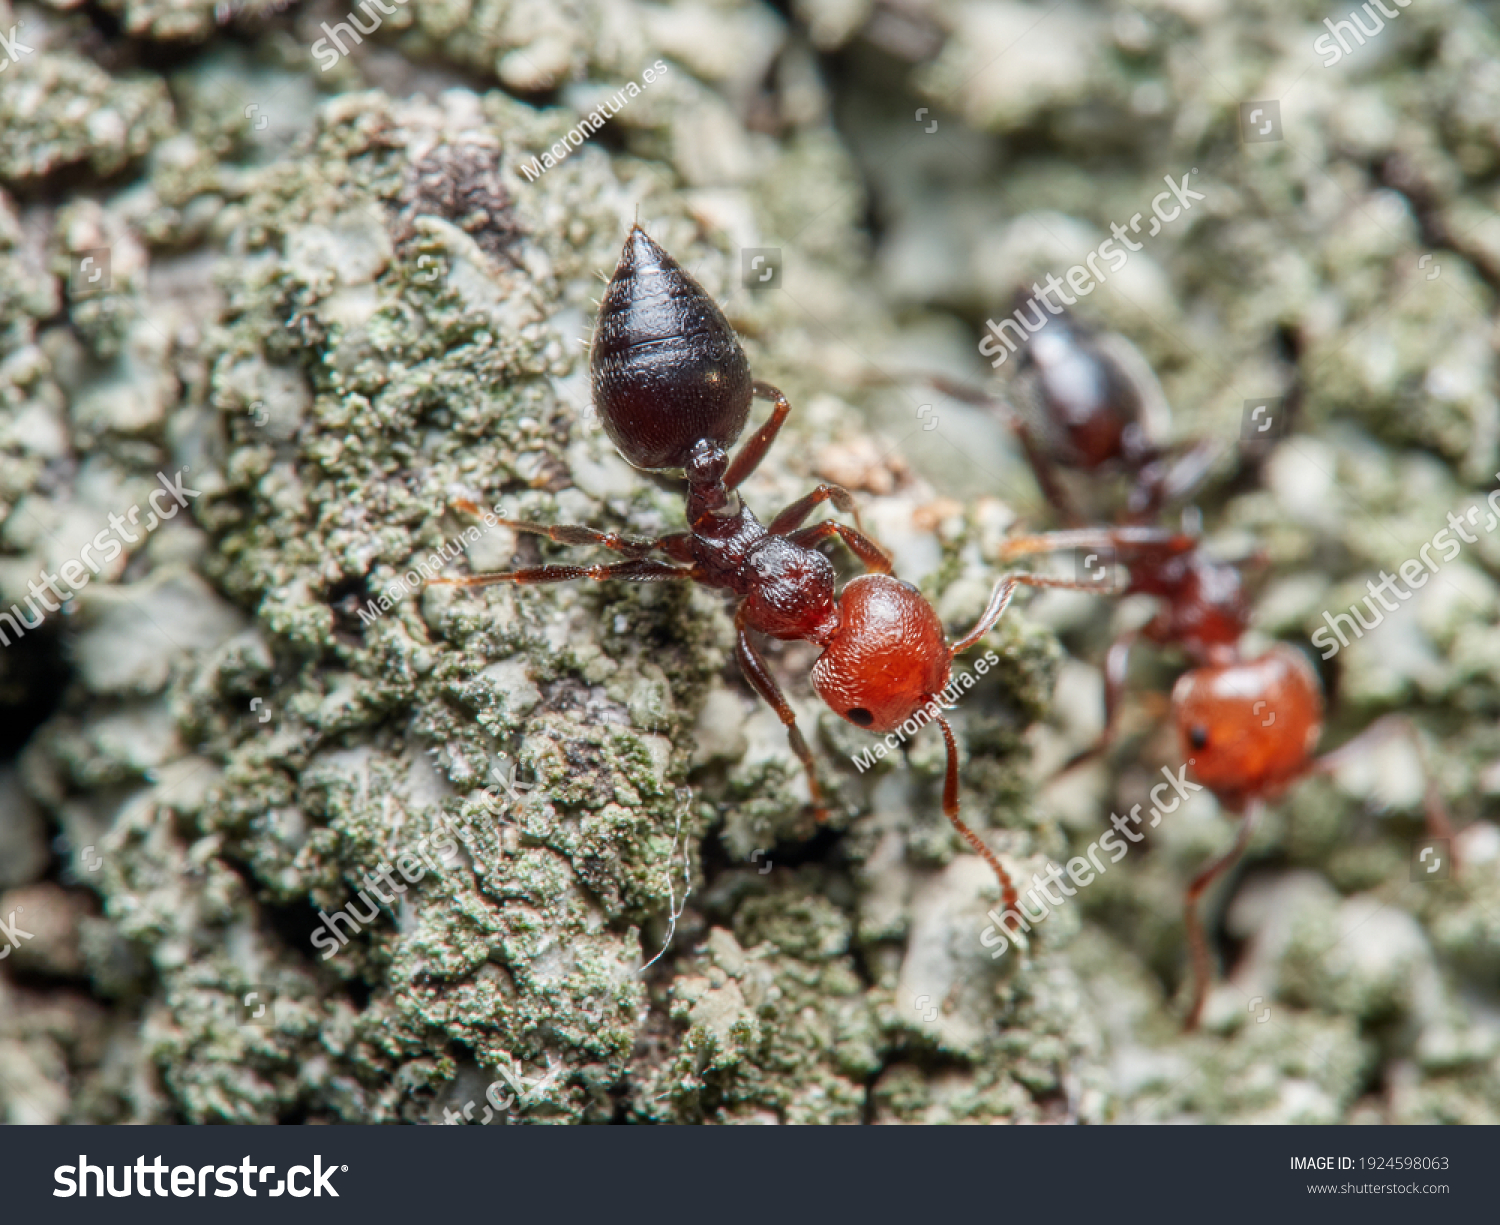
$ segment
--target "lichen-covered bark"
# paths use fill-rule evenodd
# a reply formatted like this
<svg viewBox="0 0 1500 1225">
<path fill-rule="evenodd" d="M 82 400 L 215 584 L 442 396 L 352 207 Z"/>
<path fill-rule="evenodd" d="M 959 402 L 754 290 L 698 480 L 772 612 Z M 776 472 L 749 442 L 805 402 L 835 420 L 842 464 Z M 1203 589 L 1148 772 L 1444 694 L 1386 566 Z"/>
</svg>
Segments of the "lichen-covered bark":
<svg viewBox="0 0 1500 1225">
<path fill-rule="evenodd" d="M 1223 920 L 1239 956 L 1198 1037 L 1178 1033 L 1182 882 L 1233 830 L 1204 795 L 999 960 L 979 940 L 999 891 L 941 817 L 942 744 L 930 731 L 862 772 L 850 760 L 872 741 L 812 699 L 805 646 L 771 650 L 838 803 L 821 830 L 779 722 L 738 679 L 722 598 L 691 586 L 423 587 L 423 572 L 494 569 L 567 552 L 473 518 L 463 499 L 512 517 L 655 534 L 682 527 L 677 489 L 627 469 L 590 415 L 584 349 L 599 286 L 635 216 L 725 305 L 756 370 L 794 400 L 788 431 L 743 493 L 763 518 L 824 478 L 856 487 L 870 528 L 959 632 L 984 605 L 1002 532 L 1042 512 L 997 423 L 924 392 L 890 390 L 905 367 L 961 368 L 1018 281 L 1060 273 L 1188 169 L 1205 195 L 1082 309 L 1133 338 L 1161 372 L 1181 433 L 1227 440 L 1204 506 L 1217 548 L 1266 552 L 1256 632 L 1303 639 L 1492 487 L 1500 444 L 1493 363 L 1493 33 L 1467 9 L 1402 12 L 1365 77 L 1317 67 L 1287 94 L 1315 30 L 1268 6 L 1210 16 L 1122 6 L 1098 14 L 942 3 L 903 25 L 856 3 L 800 3 L 792 24 L 761 5 L 446 5 L 413 0 L 327 75 L 307 55 L 327 12 L 131 2 L 114 6 L 132 37 L 178 47 L 169 80 L 124 45 L 105 63 L 81 13 L 17 6 L 38 48 L 0 74 L 0 609 L 177 472 L 194 492 L 190 508 L 131 545 L 46 623 L 0 650 L 0 708 L 22 732 L 0 752 L 0 919 L 19 908 L 29 935 L 0 966 L 0 1106 L 10 1120 L 371 1121 L 1494 1121 L 1500 1033 L 1473 1000 L 1500 966 L 1500 839 L 1494 829 L 1496 543 L 1483 531 L 1413 604 L 1338 655 L 1332 740 L 1399 706 L 1414 709 L 1464 837 L 1464 877 L 1441 890 L 1409 881 L 1407 845 L 1420 832 L 1420 782 L 1409 752 L 1301 786 L 1271 815 Z M 965 814 L 1026 880 L 1080 852 L 1175 753 L 1138 702 L 1123 770 L 1036 784 L 1098 726 L 1097 662 L 1110 626 L 1089 597 L 1046 596 L 1010 613 L 984 644 L 1002 659 L 962 701 Z M 595 137 L 533 183 L 518 170 L 659 56 L 672 66 Z M 1297 432 L 1233 479 L 1243 400 L 1296 392 Z M 1236 145 L 1233 88 L 1284 98 L 1285 143 Z M 742 282 L 742 248 L 781 248 L 781 291 Z M 987 160 L 955 116 L 1004 141 L 1004 161 Z M 107 283 L 79 281 L 80 260 L 108 249 Z M 1137 679 L 1165 688 L 1176 665 L 1161 655 Z M 368 920 L 314 943 L 350 904 Z M 846 54 L 829 83 L 809 47 Z M 557 110 L 517 100 L 557 87 Z"/>
</svg>

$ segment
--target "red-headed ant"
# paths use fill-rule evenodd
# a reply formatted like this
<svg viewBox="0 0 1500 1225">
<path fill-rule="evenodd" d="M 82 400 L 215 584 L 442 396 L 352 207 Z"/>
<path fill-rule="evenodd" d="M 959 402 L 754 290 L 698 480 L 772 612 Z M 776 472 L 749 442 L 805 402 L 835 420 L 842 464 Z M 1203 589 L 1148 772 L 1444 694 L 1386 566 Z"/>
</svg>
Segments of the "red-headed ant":
<svg viewBox="0 0 1500 1225">
<path fill-rule="evenodd" d="M 596 544 L 626 556 L 620 563 L 587 566 L 554 564 L 433 581 L 470 588 L 499 583 L 534 584 L 588 579 L 645 582 L 688 580 L 736 595 L 737 659 L 751 687 L 776 710 L 805 769 L 817 816 L 826 816 L 813 758 L 789 705 L 752 641 L 752 634 L 810 642 L 823 648 L 811 671 L 814 690 L 841 718 L 876 734 L 888 734 L 914 718 L 939 724 L 948 750 L 942 809 L 962 837 L 994 870 L 1008 906 L 1016 902 L 1015 888 L 998 857 L 959 817 L 958 746 L 938 698 L 949 685 L 953 658 L 979 641 L 1003 614 L 1019 585 L 1091 589 L 1091 584 L 1019 573 L 1002 575 L 976 625 L 952 643 L 931 605 L 915 587 L 894 577 L 887 552 L 861 532 L 829 519 L 803 528 L 813 509 L 826 501 L 858 518 L 852 494 L 838 485 L 822 484 L 763 525 L 734 492 L 764 459 L 791 409 L 777 388 L 752 379 L 744 351 L 721 310 L 691 276 L 637 225 L 633 227 L 601 302 L 589 358 L 594 405 L 610 439 L 632 466 L 649 471 L 680 472 L 686 481 L 686 531 L 648 540 L 590 528 L 501 520 L 513 529 L 570 545 Z M 871 572 L 851 580 L 836 595 L 834 567 L 816 546 L 837 536 Z M 771 401 L 772 415 L 731 459 L 728 453 L 746 426 L 752 398 Z"/>
<path fill-rule="evenodd" d="M 1109 374 L 1104 351 L 1088 345 L 1087 334 L 1068 329 L 1057 332 L 1044 353 L 1033 360 L 1042 369 L 1040 402 L 1051 420 L 1052 436 L 1071 439 L 1075 450 L 1050 456 L 1089 470 L 1108 462 L 1120 462 L 1135 483 L 1121 525 L 1013 537 L 1003 546 L 999 561 L 1056 551 L 1092 550 L 1123 564 L 1130 574 L 1121 592 L 1154 596 L 1161 602 L 1156 614 L 1143 628 L 1120 635 L 1110 647 L 1105 662 L 1106 727 L 1098 742 L 1069 760 L 1066 770 L 1105 749 L 1113 736 L 1132 648 L 1139 639 L 1184 650 L 1193 666 L 1176 681 L 1170 703 L 1182 753 L 1197 781 L 1213 793 L 1226 811 L 1242 819 L 1232 849 L 1200 868 L 1187 887 L 1184 910 L 1194 979 L 1185 1027 L 1198 1025 L 1211 976 L 1210 952 L 1197 907 L 1202 894 L 1243 854 L 1264 803 L 1278 799 L 1293 783 L 1311 774 L 1331 772 L 1375 742 L 1404 731 L 1423 752 L 1413 724 L 1403 714 L 1384 717 L 1334 752 L 1315 757 L 1323 729 L 1324 695 L 1318 676 L 1301 650 L 1279 643 L 1252 660 L 1241 654 L 1240 642 L 1249 624 L 1249 607 L 1238 565 L 1209 557 L 1194 534 L 1135 524 L 1134 520 L 1186 491 L 1206 473 L 1208 451 L 1199 443 L 1175 465 L 1162 466 L 1166 451 L 1131 441 L 1140 400 Z M 1450 837 L 1450 822 L 1428 774 L 1426 817 L 1431 837 Z M 1041 486 L 1049 491 L 1047 462 L 1021 434 Z M 1098 441 L 1092 451 L 1076 446 L 1079 437 Z M 1048 497 L 1066 516 L 1069 506 L 1048 491 Z M 967 399 L 986 399 L 964 389 Z M 1046 333 L 1031 339 L 1033 350 Z"/>
</svg>

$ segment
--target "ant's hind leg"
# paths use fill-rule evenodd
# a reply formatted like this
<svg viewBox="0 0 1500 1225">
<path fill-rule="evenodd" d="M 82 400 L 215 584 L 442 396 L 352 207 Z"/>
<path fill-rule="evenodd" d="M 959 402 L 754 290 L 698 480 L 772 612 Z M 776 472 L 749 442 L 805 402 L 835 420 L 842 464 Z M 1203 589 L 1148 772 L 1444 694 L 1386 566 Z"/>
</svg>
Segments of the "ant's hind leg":
<svg viewBox="0 0 1500 1225">
<path fill-rule="evenodd" d="M 1194 876 L 1187 889 L 1184 910 L 1191 959 L 1193 983 L 1192 996 L 1183 1026 L 1189 1032 L 1198 1026 L 1212 974 L 1212 965 L 1207 939 L 1198 910 L 1199 899 L 1214 881 L 1237 862 L 1244 852 L 1263 807 L 1259 801 L 1251 801 L 1241 819 L 1241 827 L 1234 843 L 1228 852 L 1207 864 Z"/>
<path fill-rule="evenodd" d="M 821 484 L 815 490 L 787 507 L 772 520 L 767 529 L 772 535 L 786 535 L 803 524 L 812 510 L 825 501 L 831 501 L 837 510 L 853 515 L 857 530 L 864 531 L 859 511 L 852 493 L 844 487 L 833 484 Z"/>
<path fill-rule="evenodd" d="M 827 820 L 828 812 L 817 777 L 814 757 L 797 724 L 795 714 L 751 642 L 748 631 L 737 616 L 737 631 L 736 654 L 744 675 L 756 692 L 774 709 L 786 728 L 790 747 L 804 766 L 815 817 L 820 822 Z"/>
<path fill-rule="evenodd" d="M 588 566 L 546 565 L 503 572 L 494 572 L 429 580 L 426 586 L 451 586 L 474 588 L 505 583 L 528 585 L 564 582 L 587 578 L 596 581 L 616 580 L 638 582 L 655 582 L 694 577 L 693 570 L 650 559 L 638 558 L 613 564 Z"/>
<path fill-rule="evenodd" d="M 833 536 L 838 536 L 871 572 L 882 574 L 891 574 L 893 569 L 890 557 L 880 545 L 853 529 L 832 520 L 825 520 L 817 524 L 788 534 L 786 538 L 800 547 L 810 548 Z"/>
<path fill-rule="evenodd" d="M 754 397 L 775 402 L 772 415 L 753 436 L 744 443 L 734 457 L 724 477 L 725 488 L 732 491 L 756 469 L 774 442 L 790 411 L 790 403 L 780 390 L 767 383 L 757 381 L 752 384 Z"/>
</svg>

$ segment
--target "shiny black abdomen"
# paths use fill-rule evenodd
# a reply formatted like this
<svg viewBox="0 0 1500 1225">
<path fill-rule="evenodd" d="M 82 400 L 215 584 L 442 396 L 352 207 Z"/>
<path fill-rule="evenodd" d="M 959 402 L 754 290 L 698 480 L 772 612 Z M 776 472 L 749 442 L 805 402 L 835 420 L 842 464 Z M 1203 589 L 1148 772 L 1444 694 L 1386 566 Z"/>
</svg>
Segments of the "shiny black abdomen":
<svg viewBox="0 0 1500 1225">
<path fill-rule="evenodd" d="M 629 462 L 643 469 L 683 468 L 694 445 L 705 438 L 727 449 L 745 429 L 752 397 L 752 381 L 747 358 L 726 318 L 708 294 L 664 250 L 636 226 L 627 239 L 621 259 L 602 299 L 590 355 L 592 389 L 595 406 L 610 438 Z"/>
</svg>

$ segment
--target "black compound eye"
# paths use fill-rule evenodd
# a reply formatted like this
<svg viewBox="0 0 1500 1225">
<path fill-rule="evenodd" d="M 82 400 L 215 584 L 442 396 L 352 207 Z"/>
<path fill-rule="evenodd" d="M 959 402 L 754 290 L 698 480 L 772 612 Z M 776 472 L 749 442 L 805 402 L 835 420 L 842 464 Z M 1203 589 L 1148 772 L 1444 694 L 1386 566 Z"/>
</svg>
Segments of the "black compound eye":
<svg viewBox="0 0 1500 1225">
<path fill-rule="evenodd" d="M 1202 750 L 1207 746 L 1209 737 L 1207 729 L 1199 724 L 1189 729 L 1188 739 L 1191 746 L 1196 750 Z"/>
<path fill-rule="evenodd" d="M 868 727 L 872 725 L 874 720 L 873 715 L 867 708 L 853 708 L 847 712 L 846 717 L 852 722 L 861 727 Z"/>
</svg>

